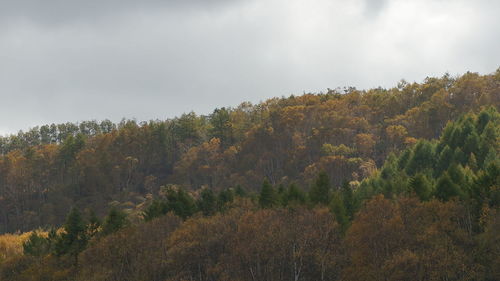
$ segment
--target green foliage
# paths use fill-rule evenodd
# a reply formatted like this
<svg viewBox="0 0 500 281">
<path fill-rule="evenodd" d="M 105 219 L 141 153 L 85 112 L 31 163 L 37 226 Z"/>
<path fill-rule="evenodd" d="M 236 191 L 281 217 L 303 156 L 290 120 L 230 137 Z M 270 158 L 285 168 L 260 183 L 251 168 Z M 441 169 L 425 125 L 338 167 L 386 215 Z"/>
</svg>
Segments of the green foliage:
<svg viewBox="0 0 500 281">
<path fill-rule="evenodd" d="M 206 188 L 201 191 L 200 198 L 197 203 L 198 207 L 198 208 L 205 216 L 209 216 L 215 214 L 218 208 L 217 203 L 217 199 L 214 193 L 211 189 Z"/>
<path fill-rule="evenodd" d="M 340 187 L 345 180 L 362 181 L 390 158 L 389 154 L 404 151 L 387 169 L 380 170 L 385 179 L 373 182 L 372 190 L 391 196 L 409 192 L 409 177 L 422 172 L 434 183 L 453 161 L 477 173 L 497 159 L 500 151 L 498 139 L 498 79 L 495 73 L 488 75 L 465 74 L 454 79 L 448 76 L 427 79 L 421 83 L 403 83 L 392 89 L 375 88 L 364 91 L 348 88 L 344 91 L 330 90 L 326 93 L 274 98 L 254 105 L 247 102 L 233 108 L 218 108 L 208 115 L 198 115 L 193 112 L 172 119 L 141 122 L 127 119 L 115 124 L 108 120 L 45 125 L 0 138 L 0 232 L 26 231 L 49 225 L 62 225 L 67 211 L 74 204 L 102 212 L 114 200 L 143 204 L 138 198 L 159 198 L 166 201 L 159 213 L 176 210 L 185 217 L 197 211 L 190 203 L 173 206 L 172 200 L 161 198 L 160 187 L 172 184 L 193 192 L 206 185 L 214 190 L 224 190 L 243 185 L 250 194 L 260 191 L 260 180 L 267 177 L 277 186 L 295 182 L 305 188 L 304 184 L 313 182 L 319 171 L 326 171 L 330 177 L 331 187 Z M 418 137 L 430 142 L 430 146 L 421 141 L 413 147 Z M 450 158 L 450 151 L 442 152 L 446 144 L 454 155 Z M 440 140 L 435 140 L 444 126 L 444 131 Z M 451 119 L 465 114 L 455 122 Z M 406 169 L 406 176 L 399 172 Z M 471 161 L 472 151 L 476 159 Z"/>
<path fill-rule="evenodd" d="M 75 257 L 75 265 L 78 261 L 78 257 L 79 253 L 83 251 L 87 245 L 88 241 L 87 230 L 86 225 L 79 210 L 75 207 L 71 209 L 68 215 L 65 223 L 63 227 L 63 231 L 59 237 L 55 245 L 55 252 L 58 256 L 65 255 L 69 255 Z"/>
<path fill-rule="evenodd" d="M 155 218 L 159 217 L 168 213 L 169 209 L 168 208 L 167 202 L 160 200 L 155 200 L 144 210 L 143 215 L 143 217 L 145 221 L 150 221 Z"/>
<path fill-rule="evenodd" d="M 348 211 L 347 210 L 342 197 L 338 192 L 335 192 L 332 197 L 332 199 L 330 205 L 330 209 L 335 216 L 336 221 L 338 222 L 341 227 L 343 233 L 347 230 L 349 223 Z"/>
<path fill-rule="evenodd" d="M 434 160 L 434 150 L 433 146 L 430 142 L 422 140 L 416 144 L 414 148 L 412 157 L 410 158 L 406 167 L 406 173 L 411 176 L 416 175 L 414 174 L 425 169 L 433 167 Z"/>
<path fill-rule="evenodd" d="M 226 205 L 229 203 L 233 202 L 234 198 L 234 191 L 231 189 L 224 189 L 219 192 L 217 200 L 218 205 L 218 209 L 219 211 L 223 211 L 226 209 Z"/>
<path fill-rule="evenodd" d="M 279 200 L 278 195 L 275 190 L 273 186 L 271 185 L 267 179 L 266 178 L 263 182 L 261 190 L 259 197 L 259 206 L 262 208 L 269 208 L 277 206 L 279 204 Z"/>
<path fill-rule="evenodd" d="M 295 184 L 293 183 L 289 185 L 287 190 L 285 191 L 283 203 L 284 206 L 293 206 L 304 205 L 306 202 L 306 193 Z"/>
<path fill-rule="evenodd" d="M 324 172 L 320 172 L 315 182 L 312 186 L 309 192 L 309 198 L 313 204 L 319 204 L 328 205 L 331 199 L 330 189 L 330 181 L 328 175 Z"/>
<path fill-rule="evenodd" d="M 40 257 L 45 255 L 49 253 L 51 249 L 51 240 L 48 238 L 44 237 L 35 231 L 34 230 L 30 236 L 29 236 L 28 240 L 23 243 L 23 251 L 25 255 L 33 256 L 36 257 Z"/>
<path fill-rule="evenodd" d="M 239 197 L 243 197 L 242 198 L 247 196 L 248 194 L 248 193 L 243 186 L 239 185 L 237 185 L 235 189 L 235 195 Z"/>
<path fill-rule="evenodd" d="M 423 140 L 419 141 L 415 146 L 402 152 L 399 157 L 389 156 L 382 167 L 380 173 L 373 178 L 365 181 L 362 185 L 363 189 L 355 196 L 361 198 L 368 190 L 372 194 L 382 193 L 389 198 L 396 194 L 414 193 L 423 201 L 429 200 L 434 196 L 439 199 L 446 201 L 456 197 L 465 200 L 473 197 L 474 212 L 479 216 L 481 206 L 480 205 L 491 200 L 496 201 L 490 190 L 494 190 L 495 182 L 488 175 L 487 168 L 493 163 L 498 163 L 497 150 L 500 124 L 497 111 L 493 108 L 489 108 L 476 115 L 471 113 L 461 117 L 455 122 L 449 122 L 444 129 L 439 141 L 435 143 Z M 491 172 L 500 164 L 493 164 Z M 476 155 L 485 155 L 480 158 Z"/>
<path fill-rule="evenodd" d="M 110 210 L 104 221 L 102 230 L 102 234 L 104 235 L 108 235 L 113 233 L 125 227 L 129 224 L 129 222 L 127 218 L 127 214 L 121 210 L 118 209 L 114 207 L 110 209 Z"/>
<path fill-rule="evenodd" d="M 349 219 L 352 219 L 357 208 L 354 196 L 353 190 L 350 185 L 349 182 L 345 181 L 342 185 L 341 190 L 341 194 L 343 205 L 345 208 L 346 214 Z"/>
<path fill-rule="evenodd" d="M 433 192 L 433 185 L 425 175 L 421 173 L 417 173 L 415 176 L 410 179 L 410 186 L 413 191 L 418 196 L 420 200 L 425 201 L 429 200 Z"/>
<path fill-rule="evenodd" d="M 453 182 L 447 172 L 445 172 L 437 181 L 435 194 L 436 198 L 440 199 L 441 200 L 446 201 L 455 197 L 461 197 L 462 193 L 459 186 Z"/>
</svg>

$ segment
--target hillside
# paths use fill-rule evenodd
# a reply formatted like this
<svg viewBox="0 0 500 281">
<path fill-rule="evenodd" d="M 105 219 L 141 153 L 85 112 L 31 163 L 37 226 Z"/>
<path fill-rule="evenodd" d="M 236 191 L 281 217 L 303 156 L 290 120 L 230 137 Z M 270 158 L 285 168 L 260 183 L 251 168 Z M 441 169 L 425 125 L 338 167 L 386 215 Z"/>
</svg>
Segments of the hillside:
<svg viewBox="0 0 500 281">
<path fill-rule="evenodd" d="M 41 226 L 60 225 L 71 206 L 92 209 L 102 216 L 106 213 L 110 203 L 129 209 L 144 203 L 151 197 L 157 197 L 161 186 L 174 184 L 191 191 L 206 187 L 218 191 L 239 186 L 249 191 L 257 191 L 264 178 L 274 185 L 295 183 L 306 190 L 320 171 L 325 171 L 335 187 L 346 181 L 359 181 L 371 175 L 390 153 L 399 151 L 414 144 L 419 139 L 435 139 L 447 123 L 468 112 L 477 112 L 482 108 L 492 106 L 498 109 L 500 102 L 500 70 L 493 74 L 483 76 L 473 73 L 454 78 L 447 75 L 440 78 L 428 78 L 422 83 L 407 83 L 403 81 L 396 88 L 361 91 L 355 89 L 331 90 L 323 94 L 309 94 L 271 99 L 256 105 L 244 103 L 234 108 L 218 108 L 210 116 L 201 116 L 191 113 L 169 120 L 138 123 L 132 120 L 125 120 L 118 124 L 106 121 L 46 125 L 0 139 L 0 232 L 25 231 Z"/>
<path fill-rule="evenodd" d="M 400 83 L 397 88 L 360 91 L 352 88 L 269 100 L 256 105 L 244 103 L 235 108 L 219 108 L 207 117 L 191 113 L 170 120 L 141 123 L 125 119 L 121 124 L 89 122 L 45 126 L 2 139 L 0 163 L 0 232 L 28 232 L 0 236 L 0 280 L 339 280 L 498 280 L 500 276 L 499 218 L 500 192 L 500 68 L 495 74 L 481 76 L 470 72 L 459 77 L 428 78 L 422 83 Z"/>
</svg>

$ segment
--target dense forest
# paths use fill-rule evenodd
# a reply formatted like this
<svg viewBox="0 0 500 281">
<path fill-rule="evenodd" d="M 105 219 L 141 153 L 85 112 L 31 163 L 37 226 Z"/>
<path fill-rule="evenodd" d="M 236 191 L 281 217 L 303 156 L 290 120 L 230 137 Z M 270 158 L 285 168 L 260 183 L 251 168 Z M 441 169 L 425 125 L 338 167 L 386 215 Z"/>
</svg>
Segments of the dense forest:
<svg viewBox="0 0 500 281">
<path fill-rule="evenodd" d="M 206 117 L 191 113 L 169 120 L 138 123 L 134 120 L 72 123 L 46 125 L 0 139 L 0 234 L 0 280 L 369 280 L 500 280 L 500 73 L 500 69 L 489 75 L 470 73 L 457 77 L 428 78 L 422 83 L 399 82 L 396 88 L 363 90 L 352 88 L 329 90 L 325 93 L 276 98 L 254 105 L 245 102 L 234 108 L 219 108 Z"/>
</svg>

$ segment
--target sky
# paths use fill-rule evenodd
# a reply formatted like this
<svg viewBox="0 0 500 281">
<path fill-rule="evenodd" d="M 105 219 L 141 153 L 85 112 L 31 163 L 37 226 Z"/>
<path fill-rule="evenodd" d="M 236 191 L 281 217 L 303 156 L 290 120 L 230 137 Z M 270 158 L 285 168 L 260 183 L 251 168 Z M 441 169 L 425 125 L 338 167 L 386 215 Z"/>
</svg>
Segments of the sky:
<svg viewBox="0 0 500 281">
<path fill-rule="evenodd" d="M 236 106 L 245 100 L 254 103 L 273 97 L 324 91 L 328 88 L 352 86 L 361 89 L 395 86 L 400 80 L 421 82 L 426 76 L 458 75 L 468 71 L 488 74 L 500 67 L 500 1 L 474 0 L 249 0 L 0 0 L 0 134 L 8 134 L 45 124 L 91 120 L 134 118 L 139 121 L 170 118 L 192 111 L 207 115 L 217 107 Z"/>
</svg>

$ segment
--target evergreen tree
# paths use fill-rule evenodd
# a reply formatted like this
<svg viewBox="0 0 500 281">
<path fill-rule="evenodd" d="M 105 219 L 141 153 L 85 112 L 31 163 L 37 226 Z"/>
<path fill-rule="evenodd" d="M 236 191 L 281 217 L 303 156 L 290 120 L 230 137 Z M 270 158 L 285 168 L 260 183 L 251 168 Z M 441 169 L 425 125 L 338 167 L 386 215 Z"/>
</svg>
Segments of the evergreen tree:
<svg viewBox="0 0 500 281">
<path fill-rule="evenodd" d="M 41 235 L 36 232 L 38 231 L 33 231 L 29 237 L 28 240 L 23 243 L 23 251 L 25 255 L 28 255 L 36 257 L 40 257 L 45 255 L 49 253 L 50 249 L 50 243 L 49 239 L 44 237 Z"/>
<path fill-rule="evenodd" d="M 454 156 L 453 150 L 447 145 L 445 145 L 439 156 L 436 166 L 435 171 L 435 176 L 439 176 L 443 171 L 446 171 L 453 160 Z"/>
<path fill-rule="evenodd" d="M 479 113 L 476 124 L 477 131 L 480 135 L 482 133 L 484 129 L 492 118 L 492 114 L 488 111 L 490 110 L 484 110 Z"/>
<path fill-rule="evenodd" d="M 432 185 L 431 183 L 425 175 L 421 173 L 417 173 L 415 176 L 410 179 L 410 187 L 415 193 L 422 201 L 426 201 L 431 198 L 432 190 Z"/>
<path fill-rule="evenodd" d="M 315 204 L 319 204 L 328 205 L 330 201 L 331 198 L 330 193 L 330 182 L 328 176 L 325 172 L 320 172 L 316 180 L 309 193 L 309 197 L 312 203 Z"/>
<path fill-rule="evenodd" d="M 404 169 L 408 163 L 410 159 L 412 156 L 412 151 L 411 149 L 408 149 L 404 150 L 400 157 L 398 159 L 397 164 L 399 169 Z"/>
<path fill-rule="evenodd" d="M 262 185 L 262 186 L 259 198 L 259 204 L 261 208 L 269 208 L 274 207 L 278 205 L 278 197 L 276 192 L 273 186 L 269 183 L 267 179 L 265 179 Z"/>
<path fill-rule="evenodd" d="M 167 210 L 172 211 L 178 216 L 185 219 L 193 215 L 197 210 L 195 201 L 192 196 L 180 187 L 177 191 L 172 190 L 172 192 L 168 193 L 167 198 Z"/>
<path fill-rule="evenodd" d="M 212 189 L 206 188 L 201 191 L 200 198 L 198 201 L 198 209 L 206 216 L 214 215 L 217 210 L 217 199 Z"/>
<path fill-rule="evenodd" d="M 343 234 L 347 230 L 349 222 L 349 220 L 345 206 L 341 197 L 339 193 L 337 192 L 336 191 L 332 197 L 332 200 L 330 204 L 330 209 L 335 216 L 335 217 L 337 221 L 341 227 Z"/>
<path fill-rule="evenodd" d="M 434 156 L 434 150 L 432 145 L 429 141 L 421 140 L 415 145 L 414 152 L 406 167 L 407 174 L 411 176 L 420 171 L 433 167 L 434 161 L 435 161 Z"/>
<path fill-rule="evenodd" d="M 239 197 L 245 197 L 247 196 L 247 192 L 241 185 L 237 185 L 235 189 L 235 195 Z"/>
<path fill-rule="evenodd" d="M 477 152 L 475 153 L 479 152 L 480 143 L 480 139 L 477 133 L 476 132 L 472 132 L 467 138 L 465 142 L 463 151 L 466 155 L 470 155 L 472 153 Z"/>
<path fill-rule="evenodd" d="M 460 164 L 453 163 L 449 168 L 447 172 L 453 182 L 460 187 L 462 191 L 466 191 L 468 187 L 468 183 L 466 177 L 465 172 L 463 168 Z"/>
<path fill-rule="evenodd" d="M 288 189 L 285 193 L 284 205 L 287 206 L 292 206 L 305 204 L 306 200 L 306 194 L 294 184 L 293 183 L 289 185 Z"/>
<path fill-rule="evenodd" d="M 145 221 L 150 221 L 155 218 L 164 215 L 168 212 L 168 207 L 166 202 L 161 200 L 153 200 L 153 202 L 147 207 L 143 213 L 143 217 Z"/>
<path fill-rule="evenodd" d="M 446 201 L 454 197 L 461 197 L 461 194 L 460 187 L 455 184 L 451 179 L 447 172 L 445 172 L 438 180 L 436 187 L 435 196 L 439 199 L 443 201 Z"/>
<path fill-rule="evenodd" d="M 108 235 L 113 233 L 123 228 L 128 225 L 128 223 L 127 214 L 121 210 L 118 209 L 114 207 L 112 208 L 111 208 L 104 222 L 102 231 L 103 235 Z"/>
<path fill-rule="evenodd" d="M 476 157 L 474 153 L 471 153 L 469 157 L 468 166 L 475 172 L 479 169 Z"/>
<path fill-rule="evenodd" d="M 233 202 L 234 198 L 234 193 L 232 189 L 224 189 L 219 192 L 217 200 L 218 202 L 218 208 L 221 212 L 225 210 L 227 204 Z"/>
<path fill-rule="evenodd" d="M 466 165 L 468 158 L 467 160 L 467 155 L 459 148 L 461 147 L 457 147 L 454 152 L 453 162 L 464 165 L 465 163 Z"/>
<path fill-rule="evenodd" d="M 60 256 L 63 255 L 71 255 L 74 259 L 74 264 L 77 265 L 78 263 L 78 257 L 79 253 L 83 251 L 86 247 L 88 242 L 88 237 L 86 231 L 86 225 L 79 210 L 75 207 L 71 209 L 68 215 L 65 223 L 63 227 L 63 231 L 56 242 L 55 249 L 56 254 Z"/>
<path fill-rule="evenodd" d="M 343 204 L 345 208 L 347 217 L 349 218 L 353 218 L 355 211 L 356 207 L 355 205 L 354 194 L 352 189 L 348 181 L 344 181 L 341 188 L 342 198 Z"/>
</svg>

